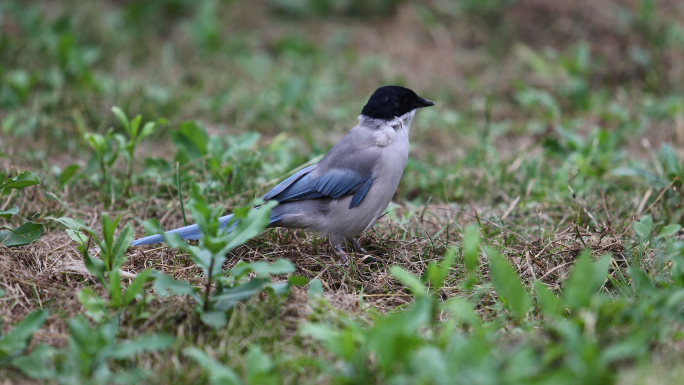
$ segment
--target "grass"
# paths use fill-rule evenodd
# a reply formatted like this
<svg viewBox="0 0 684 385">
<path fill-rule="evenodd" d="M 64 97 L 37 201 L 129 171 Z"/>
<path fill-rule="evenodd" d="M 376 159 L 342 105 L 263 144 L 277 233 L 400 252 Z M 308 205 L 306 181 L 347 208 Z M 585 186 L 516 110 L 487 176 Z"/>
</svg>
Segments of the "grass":
<svg viewBox="0 0 684 385">
<path fill-rule="evenodd" d="M 0 227 L 16 230 L 29 221 L 46 232 L 30 245 L 0 248 L 0 377 L 8 383 L 346 383 L 659 383 L 674 379 L 681 366 L 684 272 L 682 185 L 683 180 L 684 102 L 677 87 L 682 83 L 683 9 L 674 2 L 598 2 L 583 6 L 550 4 L 534 0 L 415 4 L 387 1 L 377 8 L 346 2 L 259 1 L 250 3 L 176 0 L 93 4 L 7 1 L 0 6 L 0 185 L 28 170 L 35 173 L 41 184 L 3 190 L 0 197 Z M 140 220 L 154 218 L 167 229 L 246 206 L 302 164 L 314 162 L 356 123 L 356 117 L 373 89 L 384 84 L 406 85 L 438 104 L 417 114 L 411 133 L 411 158 L 391 206 L 359 242 L 383 263 L 364 263 L 358 255 L 349 269 L 339 264 L 326 240 L 301 231 L 269 230 L 224 254 L 210 245 L 124 249 L 133 231 L 139 237 L 146 231 Z M 82 253 L 104 243 L 108 252 L 92 259 Z M 212 207 L 196 205 L 199 192 Z"/>
</svg>

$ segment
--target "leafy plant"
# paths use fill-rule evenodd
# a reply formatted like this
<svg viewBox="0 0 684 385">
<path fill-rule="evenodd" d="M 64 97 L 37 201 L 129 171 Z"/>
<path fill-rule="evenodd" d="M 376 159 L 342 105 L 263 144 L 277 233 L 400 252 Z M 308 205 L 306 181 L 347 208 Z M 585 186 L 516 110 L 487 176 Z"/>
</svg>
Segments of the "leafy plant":
<svg viewBox="0 0 684 385">
<path fill-rule="evenodd" d="M 128 196 L 133 182 L 133 160 L 136 147 L 144 138 L 154 133 L 159 123 L 163 123 L 164 119 L 153 122 L 149 121 L 141 126 L 142 116 L 137 114 L 133 119 L 129 119 L 121 108 L 114 106 L 111 110 L 124 128 L 127 137 L 114 132 L 114 128 L 109 128 L 104 135 L 96 133 L 85 133 L 84 137 L 93 152 L 102 179 L 101 196 L 102 202 L 106 203 L 108 198 L 113 202 L 118 195 Z M 123 156 L 126 164 L 121 186 L 117 183 L 117 175 L 113 172 L 112 167 L 119 155 Z"/>
<path fill-rule="evenodd" d="M 262 232 L 269 222 L 271 208 L 277 203 L 269 202 L 256 209 L 241 208 L 235 210 L 232 218 L 222 226 L 218 218 L 220 210 L 209 208 L 198 186 L 192 185 L 190 201 L 187 206 L 202 234 L 197 246 L 190 245 L 176 234 L 163 233 L 159 227 L 147 224 L 155 233 L 162 233 L 169 246 L 178 248 L 189 254 L 193 262 L 202 269 L 206 285 L 203 290 L 160 274 L 155 275 L 155 287 L 161 296 L 168 292 L 175 294 L 190 295 L 197 303 L 196 310 L 203 322 L 216 328 L 225 326 L 226 311 L 232 308 L 237 302 L 246 300 L 265 289 L 277 294 L 285 294 L 289 288 L 290 283 L 301 284 L 301 280 L 295 277 L 290 279 L 287 283 L 277 284 L 270 283 L 268 275 L 289 273 L 295 270 L 289 261 L 279 260 L 270 265 L 264 262 L 247 263 L 241 262 L 228 271 L 221 270 L 228 252 Z M 248 274 L 256 273 L 256 277 L 247 281 Z"/>
<path fill-rule="evenodd" d="M 4 226 L 0 226 L 0 244 L 9 247 L 23 246 L 31 243 L 41 237 L 44 232 L 44 225 L 28 221 L 13 229 Z M 7 190 L 14 189 L 21 189 L 41 183 L 33 172 L 25 171 L 16 176 L 5 181 L 0 185 L 0 196 L 4 195 Z M 18 214 L 19 210 L 18 205 L 7 210 L 0 210 L 0 218 L 9 219 L 14 215 Z"/>
<path fill-rule="evenodd" d="M 145 377 L 145 373 L 137 367 L 133 370 L 121 369 L 113 371 L 110 366 L 112 361 L 116 360 L 129 359 L 141 353 L 163 350 L 173 343 L 174 339 L 168 335 L 158 334 L 146 336 L 130 341 L 118 342 L 117 337 L 119 330 L 118 320 L 114 318 L 107 322 L 92 328 L 88 325 L 88 321 L 83 316 L 78 316 L 68 321 L 70 335 L 68 348 L 60 350 L 44 345 L 39 345 L 28 355 L 14 359 L 12 364 L 29 377 L 41 380 L 50 380 L 62 384 L 85 383 L 137 383 Z"/>
<path fill-rule="evenodd" d="M 114 236 L 120 219 L 119 215 L 112 221 L 107 213 L 103 213 L 101 221 L 101 236 L 93 229 L 85 225 L 79 219 L 63 218 L 50 218 L 67 226 L 67 231 L 71 238 L 77 241 L 79 250 L 83 256 L 85 265 L 88 270 L 106 290 L 109 295 L 109 301 L 105 302 L 98 294 L 86 287 L 77 296 L 93 320 L 99 321 L 107 317 L 109 313 L 107 305 L 116 310 L 121 310 L 132 304 L 134 300 L 144 294 L 143 286 L 145 282 L 151 280 L 152 270 L 148 269 L 138 273 L 126 290 L 122 290 L 122 280 L 119 269 L 126 261 L 125 253 L 132 241 L 134 233 L 131 224 L 126 224 L 117 237 Z M 100 258 L 91 255 L 89 248 L 91 242 L 97 246 Z M 137 314 L 143 310 L 139 308 Z"/>
<path fill-rule="evenodd" d="M 247 366 L 246 381 L 242 381 L 236 372 L 214 359 L 208 356 L 206 352 L 197 348 L 187 348 L 183 351 L 185 355 L 191 358 L 207 372 L 210 384 L 222 384 L 238 385 L 247 384 L 251 385 L 270 384 L 277 384 L 282 383 L 280 376 L 274 369 L 274 365 L 271 358 L 267 355 L 257 346 L 250 346 L 247 355 Z"/>
<path fill-rule="evenodd" d="M 6 365 L 16 357 L 22 354 L 28 346 L 35 331 L 42 326 L 48 316 L 47 310 L 36 310 L 28 315 L 8 332 L 0 335 L 0 366 Z"/>
</svg>

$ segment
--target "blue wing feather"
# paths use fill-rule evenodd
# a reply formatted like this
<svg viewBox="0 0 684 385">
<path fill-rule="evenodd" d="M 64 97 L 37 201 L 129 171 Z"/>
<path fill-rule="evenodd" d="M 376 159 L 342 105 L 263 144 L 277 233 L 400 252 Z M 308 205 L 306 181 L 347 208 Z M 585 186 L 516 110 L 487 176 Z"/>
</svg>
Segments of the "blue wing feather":
<svg viewBox="0 0 684 385">
<path fill-rule="evenodd" d="M 355 192 L 352 200 L 349 207 L 351 209 L 355 207 L 359 204 L 360 204 L 363 199 L 368 191 L 373 181 L 373 177 L 369 178 L 364 183 L 361 187 L 360 186 L 356 192 Z"/>
<path fill-rule="evenodd" d="M 286 180 L 262 197 L 265 200 L 274 199 L 280 202 L 296 201 L 306 199 L 327 198 L 339 198 L 346 195 L 355 194 L 352 204 L 350 208 L 357 206 L 363 199 L 372 182 L 372 177 L 365 177 L 352 170 L 335 168 L 330 170 L 319 176 L 312 176 L 311 172 L 315 169 L 315 165 L 298 172 Z"/>
</svg>

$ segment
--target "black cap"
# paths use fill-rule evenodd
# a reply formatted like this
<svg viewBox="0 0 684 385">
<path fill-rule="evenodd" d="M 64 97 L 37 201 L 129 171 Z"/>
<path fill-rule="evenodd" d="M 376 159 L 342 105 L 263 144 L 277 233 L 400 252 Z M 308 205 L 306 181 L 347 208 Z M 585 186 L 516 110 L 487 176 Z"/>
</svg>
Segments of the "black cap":
<svg viewBox="0 0 684 385">
<path fill-rule="evenodd" d="M 376 90 L 362 110 L 362 114 L 371 118 L 389 120 L 403 115 L 415 109 L 432 106 L 435 104 L 431 101 L 423 98 L 419 96 L 413 91 L 407 88 L 399 86 L 383 86 Z"/>
</svg>

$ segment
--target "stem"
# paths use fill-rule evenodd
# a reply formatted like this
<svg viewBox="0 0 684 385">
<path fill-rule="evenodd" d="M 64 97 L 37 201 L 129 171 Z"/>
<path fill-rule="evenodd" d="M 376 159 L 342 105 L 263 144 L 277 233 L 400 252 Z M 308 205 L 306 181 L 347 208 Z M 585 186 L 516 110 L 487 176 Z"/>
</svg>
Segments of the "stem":
<svg viewBox="0 0 684 385">
<path fill-rule="evenodd" d="M 215 262 L 215 258 L 212 257 L 207 274 L 207 282 L 205 292 L 204 301 L 204 305 L 203 307 L 205 312 L 209 311 L 209 301 L 211 284 L 212 278 L 212 274 L 213 266 Z"/>
</svg>

